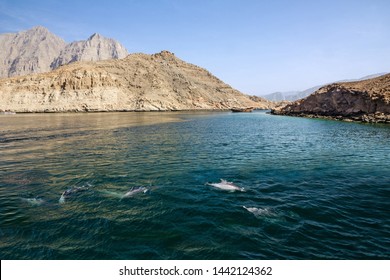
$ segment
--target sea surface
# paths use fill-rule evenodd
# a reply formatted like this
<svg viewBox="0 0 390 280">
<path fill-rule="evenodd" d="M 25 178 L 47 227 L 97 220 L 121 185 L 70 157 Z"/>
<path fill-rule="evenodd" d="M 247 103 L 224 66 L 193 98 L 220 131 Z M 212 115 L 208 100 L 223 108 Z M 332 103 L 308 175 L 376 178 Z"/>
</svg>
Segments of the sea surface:
<svg viewBox="0 0 390 280">
<path fill-rule="evenodd" d="M 0 259 L 357 259 L 390 259 L 390 126 L 268 115 L 264 110 L 251 113 L 208 112 L 37 114 L 0 115 Z M 206 183 L 219 183 L 222 178 L 245 190 L 229 191 L 219 189 Z"/>
</svg>

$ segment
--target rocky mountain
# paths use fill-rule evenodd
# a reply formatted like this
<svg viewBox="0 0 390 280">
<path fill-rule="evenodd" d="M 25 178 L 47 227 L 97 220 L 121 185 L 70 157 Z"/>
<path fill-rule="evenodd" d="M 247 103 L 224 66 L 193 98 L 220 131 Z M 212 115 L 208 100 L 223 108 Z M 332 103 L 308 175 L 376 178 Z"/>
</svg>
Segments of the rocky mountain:
<svg viewBox="0 0 390 280">
<path fill-rule="evenodd" d="M 115 40 L 106 38 L 96 33 L 95 33 L 86 40 L 73 42 L 65 46 L 65 48 L 61 51 L 59 55 L 51 64 L 51 69 L 55 69 L 62 65 L 78 61 L 96 61 L 110 59 L 114 58 L 119 59 L 126 57 L 128 54 L 127 50 L 119 43 Z"/>
<path fill-rule="evenodd" d="M 62 65 L 77 61 L 95 61 L 116 58 L 123 58 L 128 55 L 127 51 L 121 44 L 114 40 L 106 38 L 98 34 L 94 34 L 85 41 L 79 41 L 68 44 L 66 44 L 64 40 L 48 31 L 46 28 L 39 26 L 26 31 L 13 34 L 9 33 L 0 35 L 0 78 L 5 77 L 19 76 L 50 71 Z"/>
<path fill-rule="evenodd" d="M 66 45 L 65 41 L 59 37 L 51 33 L 45 27 L 35 27 L 31 29 L 14 34 L 0 34 L 0 78 L 5 77 L 18 76 L 49 71 L 51 70 L 50 66 L 53 61 L 59 54 Z"/>
<path fill-rule="evenodd" d="M 306 97 L 310 95 L 322 87 L 326 85 L 327 84 L 322 84 L 324 85 L 318 85 L 302 91 L 296 91 L 280 92 L 276 92 L 262 96 L 268 100 L 276 102 L 283 101 L 295 101 Z M 341 80 L 334 83 L 360 81 L 377 77 L 387 74 L 385 73 L 377 73 L 379 74 L 374 74 L 366 76 L 361 78 L 355 79 Z"/>
<path fill-rule="evenodd" d="M 390 73 L 376 78 L 354 82 L 337 83 L 325 86 L 321 88 L 307 98 L 296 101 L 284 107 L 272 110 L 273 115 L 274 114 L 309 117 L 320 117 L 343 120 L 367 122 L 375 122 L 390 123 Z"/>
<path fill-rule="evenodd" d="M 137 54 L 132 54 L 123 59 L 104 60 L 96 62 L 76 62 L 58 68 L 52 72 L 37 74 L 21 77 L 14 77 L 0 80 L 0 111 L 31 112 L 103 111 L 138 111 L 171 110 L 224 109 L 239 107 L 269 108 L 269 104 L 265 103 L 252 101 L 248 96 L 243 94 L 221 81 L 206 70 L 192 64 L 184 62 L 168 51 L 163 51 L 155 55 Z"/>
</svg>

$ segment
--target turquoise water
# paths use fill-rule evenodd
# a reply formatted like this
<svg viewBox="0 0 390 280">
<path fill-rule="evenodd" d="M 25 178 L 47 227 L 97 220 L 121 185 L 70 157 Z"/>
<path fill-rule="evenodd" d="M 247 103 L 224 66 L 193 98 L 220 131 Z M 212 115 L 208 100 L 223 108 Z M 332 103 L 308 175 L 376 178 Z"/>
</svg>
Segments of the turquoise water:
<svg viewBox="0 0 390 280">
<path fill-rule="evenodd" d="M 252 113 L 235 114 L 228 112 L 47 114 L 5 115 L 0 118 L 0 259 L 390 259 L 390 125 L 372 125 L 267 115 L 263 110 Z M 228 192 L 206 184 L 222 179 L 230 181 L 246 191 Z M 147 191 L 141 191 L 125 198 L 124 193 L 141 186 L 146 187 Z M 79 190 L 66 197 L 63 203 L 58 202 L 66 189 Z M 251 212 L 242 207 L 253 208 Z"/>
</svg>

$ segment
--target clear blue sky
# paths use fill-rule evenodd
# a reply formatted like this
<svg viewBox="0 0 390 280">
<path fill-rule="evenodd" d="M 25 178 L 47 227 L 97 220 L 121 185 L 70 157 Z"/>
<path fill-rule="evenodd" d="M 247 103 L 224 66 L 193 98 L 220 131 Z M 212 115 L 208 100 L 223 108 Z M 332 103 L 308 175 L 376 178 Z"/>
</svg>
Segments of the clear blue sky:
<svg viewBox="0 0 390 280">
<path fill-rule="evenodd" d="M 44 0 L 38 1 L 0 0 L 0 33 L 25 30 L 37 25 L 42 25 L 68 42 L 85 39 L 95 32 L 118 40 L 131 52 L 155 53 L 165 49 L 173 52 L 181 59 L 206 68 L 227 83 L 245 93 L 260 95 L 276 91 L 303 90 L 312 86 L 343 79 L 354 78 L 381 72 L 390 72 L 390 0 L 357 0 L 353 1 L 333 0 L 291 1 L 273 0 L 125 0 L 121 1 L 79 0 Z"/>
</svg>

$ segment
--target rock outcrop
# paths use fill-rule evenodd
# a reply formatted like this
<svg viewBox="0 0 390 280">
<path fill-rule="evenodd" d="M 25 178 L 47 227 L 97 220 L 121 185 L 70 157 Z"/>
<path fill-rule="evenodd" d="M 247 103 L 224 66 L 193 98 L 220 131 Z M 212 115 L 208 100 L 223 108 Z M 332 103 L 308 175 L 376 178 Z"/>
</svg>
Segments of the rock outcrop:
<svg viewBox="0 0 390 280">
<path fill-rule="evenodd" d="M 254 95 L 250 95 L 249 98 L 253 101 L 262 104 L 264 104 L 263 107 L 265 106 L 264 105 L 267 107 L 267 109 L 272 108 L 278 107 L 281 102 L 275 102 L 271 101 L 259 96 Z"/>
<path fill-rule="evenodd" d="M 321 88 L 307 98 L 296 101 L 284 107 L 272 110 L 272 114 L 309 117 L 319 117 L 349 121 L 372 122 L 390 123 L 390 73 L 379 77 L 357 82 L 337 83 L 325 86 Z"/>
<path fill-rule="evenodd" d="M 50 32 L 44 27 L 39 26 L 31 29 L 14 34 L 0 34 L 0 78 L 5 77 L 21 76 L 36 73 L 48 72 L 62 65 L 78 61 L 97 61 L 106 59 L 123 58 L 128 55 L 127 50 L 119 43 L 112 39 L 106 38 L 96 33 L 86 40 L 66 44 L 64 40 Z"/>
<path fill-rule="evenodd" d="M 29 112 L 58 112 L 81 111 L 143 111 L 168 110 L 228 109 L 238 107 L 244 107 L 269 108 L 269 104 L 255 101 L 224 83 L 206 70 L 178 59 L 175 55 L 166 50 L 154 55 L 138 54 L 132 54 L 123 59 L 98 61 L 99 62 L 78 62 L 63 66 L 51 72 L 19 77 L 0 79 L 0 111 Z"/>
</svg>

